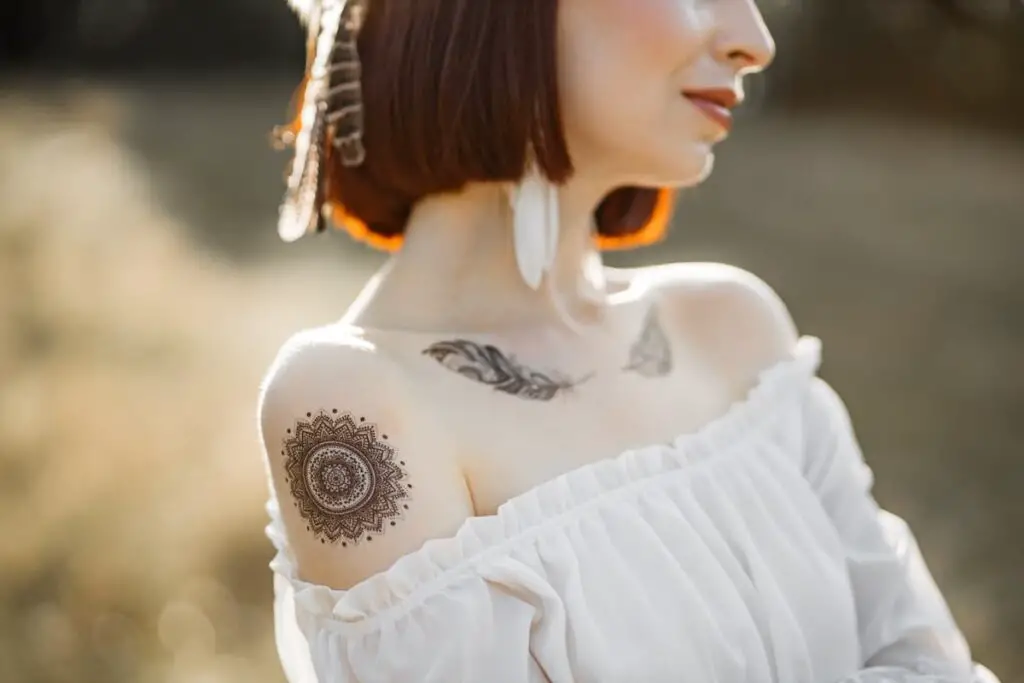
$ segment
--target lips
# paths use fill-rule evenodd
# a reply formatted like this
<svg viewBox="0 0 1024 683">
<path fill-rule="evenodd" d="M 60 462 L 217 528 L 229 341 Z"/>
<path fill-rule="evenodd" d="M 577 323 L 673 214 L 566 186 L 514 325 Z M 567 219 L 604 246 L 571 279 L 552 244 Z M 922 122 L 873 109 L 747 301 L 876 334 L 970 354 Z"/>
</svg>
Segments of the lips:
<svg viewBox="0 0 1024 683">
<path fill-rule="evenodd" d="M 738 95 L 733 89 L 717 89 L 689 90 L 683 92 L 684 96 L 706 116 L 727 131 L 731 130 L 733 123 L 733 115 L 731 110 L 741 101 Z"/>
</svg>

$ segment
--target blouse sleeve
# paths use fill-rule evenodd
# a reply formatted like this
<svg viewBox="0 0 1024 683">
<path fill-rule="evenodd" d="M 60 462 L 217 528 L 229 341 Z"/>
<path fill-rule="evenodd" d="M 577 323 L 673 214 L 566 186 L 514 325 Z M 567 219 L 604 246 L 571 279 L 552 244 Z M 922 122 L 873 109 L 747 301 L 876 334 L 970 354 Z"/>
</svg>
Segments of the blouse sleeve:
<svg viewBox="0 0 1024 683">
<path fill-rule="evenodd" d="M 524 565 L 505 557 L 433 587 L 426 583 L 413 589 L 415 569 L 403 568 L 404 577 L 382 578 L 360 588 L 358 596 L 343 596 L 322 586 L 296 585 L 283 576 L 277 575 L 275 608 L 277 644 L 288 683 L 451 683 L 457 681 L 477 681 L 491 683 L 546 683 L 551 675 L 567 681 L 566 654 L 556 637 L 547 639 L 548 645 L 533 649 L 530 641 L 542 616 L 556 628 L 563 622 L 553 590 Z M 402 578 L 410 578 L 407 600 L 392 606 L 396 592 L 405 592 Z"/>
<path fill-rule="evenodd" d="M 846 553 L 848 570 L 856 605 L 863 669 L 837 683 L 999 683 L 986 668 L 972 663 L 969 649 L 923 559 L 910 529 L 903 520 L 879 508 L 871 494 L 873 476 L 861 453 L 844 402 L 827 383 L 816 378 L 805 415 L 806 450 L 805 471 L 835 527 Z"/>
</svg>

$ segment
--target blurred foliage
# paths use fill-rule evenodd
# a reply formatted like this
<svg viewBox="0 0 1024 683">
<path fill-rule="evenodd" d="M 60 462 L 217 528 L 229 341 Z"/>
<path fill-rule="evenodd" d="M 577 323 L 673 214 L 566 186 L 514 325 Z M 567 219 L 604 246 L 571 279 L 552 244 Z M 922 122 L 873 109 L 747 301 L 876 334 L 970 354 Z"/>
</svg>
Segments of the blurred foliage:
<svg viewBox="0 0 1024 683">
<path fill-rule="evenodd" d="M 767 78 L 772 90 L 771 105 L 794 105 L 866 103 L 889 109 L 899 108 L 933 116 L 982 114 L 1010 125 L 1024 126 L 1024 3 L 1019 0 L 760 0 L 760 4 L 781 46 L 779 59 Z M 45 67 L 78 72 L 134 73 L 139 71 L 205 74 L 226 69 L 293 70 L 297 78 L 304 56 L 302 30 L 282 0 L 6 0 L 0 7 L 0 58 L 21 69 Z"/>
<path fill-rule="evenodd" d="M 7 96 L 0 103 L 0 417 L 0 682 L 247 681 L 280 679 L 269 623 L 267 547 L 261 536 L 264 489 L 254 413 L 259 374 L 286 334 L 329 311 L 303 302 L 302 292 L 332 281 L 308 263 L 303 277 L 280 272 L 277 266 L 243 271 L 195 249 L 176 220 L 163 211 L 150 190 L 147 169 L 116 137 L 121 115 L 116 101 L 99 95 L 82 97 L 66 110 Z"/>
<path fill-rule="evenodd" d="M 935 118 L 952 114 L 982 115 L 991 120 L 1024 129 L 1024 75 L 1024 3 L 1014 0 L 802 0 L 801 9 L 783 17 L 788 24 L 778 63 L 771 73 L 776 87 L 772 99 L 791 104 L 873 105 L 886 111 L 903 110 Z"/>
</svg>

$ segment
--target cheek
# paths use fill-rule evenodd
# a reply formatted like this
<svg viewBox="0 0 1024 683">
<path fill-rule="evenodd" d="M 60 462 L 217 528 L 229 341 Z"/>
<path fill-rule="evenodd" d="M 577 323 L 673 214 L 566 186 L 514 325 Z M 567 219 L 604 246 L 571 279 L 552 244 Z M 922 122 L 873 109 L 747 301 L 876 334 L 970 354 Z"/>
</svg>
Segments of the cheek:
<svg viewBox="0 0 1024 683">
<path fill-rule="evenodd" d="M 702 46 L 703 28 L 706 24 L 700 5 L 706 0 L 584 0 L 588 5 L 594 28 L 606 37 L 608 53 L 622 63 L 641 69 L 657 70 L 664 75 L 686 64 Z M 579 2 L 579 0 L 562 0 L 566 2 Z"/>
<path fill-rule="evenodd" d="M 592 118 L 585 110 L 596 107 L 602 110 L 605 120 L 624 118 L 642 118 L 642 112 L 653 107 L 663 107 L 666 96 L 672 96 L 682 86 L 681 77 L 687 66 L 696 60 L 704 49 L 707 21 L 703 18 L 700 6 L 705 0 L 561 0 L 560 50 L 561 74 L 566 115 Z"/>
</svg>

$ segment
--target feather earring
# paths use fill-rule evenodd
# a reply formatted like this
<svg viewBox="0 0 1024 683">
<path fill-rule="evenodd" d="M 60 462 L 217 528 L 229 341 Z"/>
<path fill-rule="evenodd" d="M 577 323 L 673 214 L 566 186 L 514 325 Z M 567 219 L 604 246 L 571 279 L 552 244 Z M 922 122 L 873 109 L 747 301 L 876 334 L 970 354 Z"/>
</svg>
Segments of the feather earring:
<svg viewBox="0 0 1024 683">
<path fill-rule="evenodd" d="M 553 267 L 556 255 L 559 231 L 559 215 L 558 188 L 544 177 L 538 165 L 531 164 L 529 171 L 510 192 L 510 204 L 513 216 L 514 247 L 519 272 L 525 283 L 534 290 L 539 288 L 544 276 Z"/>
</svg>

